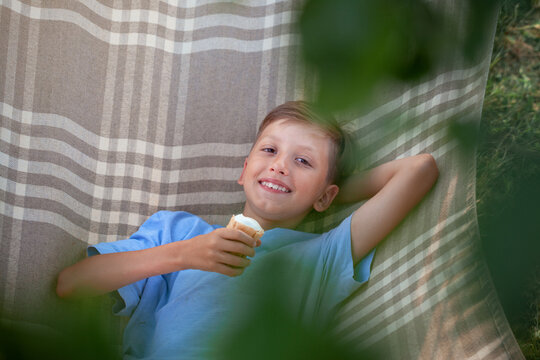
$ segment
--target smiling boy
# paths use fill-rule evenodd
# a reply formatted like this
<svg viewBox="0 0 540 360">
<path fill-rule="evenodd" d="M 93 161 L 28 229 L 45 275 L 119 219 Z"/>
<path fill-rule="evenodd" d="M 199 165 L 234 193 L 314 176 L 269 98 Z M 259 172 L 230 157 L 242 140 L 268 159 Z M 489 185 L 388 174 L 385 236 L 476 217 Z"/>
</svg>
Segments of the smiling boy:
<svg viewBox="0 0 540 360">
<path fill-rule="evenodd" d="M 424 197 L 436 180 L 438 173 L 434 158 L 425 154 L 388 162 L 368 171 L 349 177 L 338 187 L 337 183 L 341 170 L 341 159 L 346 146 L 342 131 L 330 121 L 317 121 L 319 117 L 306 102 L 287 102 L 272 111 L 263 121 L 254 144 L 245 162 L 238 183 L 243 186 L 246 198 L 243 214 L 257 220 L 266 231 L 256 257 L 254 248 L 259 245 L 243 232 L 208 224 L 197 216 L 183 212 L 159 212 L 151 217 L 129 239 L 92 246 L 88 251 L 91 256 L 63 270 L 58 279 L 57 292 L 60 297 L 101 294 L 113 291 L 121 297 L 115 307 L 117 314 L 132 316 L 124 334 L 124 358 L 191 358 L 204 351 L 201 340 L 218 317 L 225 314 L 223 295 L 226 290 L 238 285 L 237 279 L 252 263 L 260 265 L 274 258 L 286 257 L 292 261 L 289 267 L 274 270 L 300 277 L 295 290 L 299 298 L 292 311 L 302 318 L 329 313 L 368 278 L 373 248 L 397 226 L 410 210 Z M 346 203 L 370 199 L 334 229 L 322 235 L 293 231 L 309 212 L 326 210 L 337 197 Z M 309 272 L 298 271 L 304 264 L 309 264 Z"/>
<path fill-rule="evenodd" d="M 246 197 L 244 215 L 257 219 L 263 228 L 267 229 L 276 227 L 295 228 L 311 210 L 324 211 L 331 203 L 338 192 L 338 186 L 329 181 L 329 176 L 333 147 L 326 134 L 320 129 L 312 125 L 289 119 L 279 119 L 269 124 L 264 128 L 244 164 L 244 168 L 238 183 L 243 186 Z"/>
</svg>

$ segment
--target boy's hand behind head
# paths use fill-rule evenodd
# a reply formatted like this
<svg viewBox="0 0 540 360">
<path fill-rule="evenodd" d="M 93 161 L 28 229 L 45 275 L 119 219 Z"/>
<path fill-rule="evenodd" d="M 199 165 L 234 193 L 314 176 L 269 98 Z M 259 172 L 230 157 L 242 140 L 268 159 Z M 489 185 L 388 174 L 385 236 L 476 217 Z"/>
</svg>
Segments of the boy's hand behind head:
<svg viewBox="0 0 540 360">
<path fill-rule="evenodd" d="M 188 264 L 187 268 L 220 273 L 229 276 L 236 276 L 241 275 L 246 267 L 249 266 L 251 261 L 246 256 L 252 257 L 255 253 L 254 248 L 256 244 L 255 240 L 243 232 L 239 230 L 223 228 L 219 228 L 207 234 L 200 235 L 185 241 L 186 247 L 179 256 L 184 257 L 183 261 Z"/>
</svg>

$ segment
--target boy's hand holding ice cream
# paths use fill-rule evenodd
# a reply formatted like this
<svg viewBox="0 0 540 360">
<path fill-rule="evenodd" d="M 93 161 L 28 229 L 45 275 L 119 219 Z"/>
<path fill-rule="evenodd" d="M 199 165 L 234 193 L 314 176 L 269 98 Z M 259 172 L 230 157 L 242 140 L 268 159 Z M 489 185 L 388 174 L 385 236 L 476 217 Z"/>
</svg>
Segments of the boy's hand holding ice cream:
<svg viewBox="0 0 540 360">
<path fill-rule="evenodd" d="M 250 265 L 251 261 L 248 257 L 253 257 L 255 254 L 254 248 L 260 245 L 261 241 L 260 239 L 264 231 L 257 221 L 239 214 L 232 217 L 228 225 L 224 228 L 220 227 L 208 233 L 199 235 L 185 241 L 178 242 L 182 248 L 179 256 L 184 259 L 185 264 L 183 268 L 215 272 L 230 276 L 236 276 L 241 275 L 246 267 Z"/>
<path fill-rule="evenodd" d="M 264 231 L 257 221 L 253 218 L 247 217 L 242 214 L 233 215 L 227 226 L 228 229 L 234 229 L 239 230 L 245 233 L 251 237 L 256 241 L 255 248 L 261 244 L 261 238 L 264 233 Z"/>
</svg>

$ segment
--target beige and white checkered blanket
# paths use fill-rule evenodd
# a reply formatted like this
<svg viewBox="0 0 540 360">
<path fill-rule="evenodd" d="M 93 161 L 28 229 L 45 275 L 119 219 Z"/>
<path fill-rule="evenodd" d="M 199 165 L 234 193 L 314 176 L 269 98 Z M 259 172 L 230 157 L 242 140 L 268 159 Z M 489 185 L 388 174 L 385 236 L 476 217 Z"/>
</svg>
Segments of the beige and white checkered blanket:
<svg viewBox="0 0 540 360">
<path fill-rule="evenodd" d="M 82 258 L 87 245 L 129 237 L 147 217 L 159 210 L 185 210 L 199 215 L 210 222 L 225 224 L 232 214 L 241 211 L 245 195 L 236 182 L 260 121 L 275 106 L 289 100 L 305 98 L 313 82 L 301 66 L 299 36 L 293 23 L 302 9 L 298 1 L 260 0 L 222 2 L 210 0 L 184 1 L 3 0 L 0 5 L 0 307 L 4 317 L 27 322 L 40 322 L 34 303 L 59 307 L 53 288 L 58 271 Z M 338 334 L 362 346 L 384 345 L 384 358 L 433 359 L 494 359 L 523 358 L 510 330 L 479 252 L 475 202 L 475 154 L 461 153 L 458 141 L 449 134 L 448 125 L 453 118 L 478 118 L 481 112 L 490 55 L 488 49 L 482 62 L 467 66 L 458 64 L 417 83 L 384 93 L 379 102 L 348 125 L 360 143 L 372 146 L 365 164 L 371 166 L 396 158 L 429 151 L 439 164 L 440 178 L 428 196 L 379 248 L 375 257 L 371 280 L 343 306 Z M 323 230 L 346 216 L 351 209 L 339 209 L 324 217 L 307 220 L 304 230 Z M 398 126 L 388 130 L 379 125 L 389 119 L 398 119 Z M 451 11 L 458 11 L 449 0 Z"/>
</svg>

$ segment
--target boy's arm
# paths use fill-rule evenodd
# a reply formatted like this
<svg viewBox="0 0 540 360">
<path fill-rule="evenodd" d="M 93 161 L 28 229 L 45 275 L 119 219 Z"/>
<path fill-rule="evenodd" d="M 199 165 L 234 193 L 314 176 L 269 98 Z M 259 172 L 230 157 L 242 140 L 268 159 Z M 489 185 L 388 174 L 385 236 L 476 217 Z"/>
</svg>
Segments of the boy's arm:
<svg viewBox="0 0 540 360">
<path fill-rule="evenodd" d="M 240 255 L 250 256 L 254 255 L 255 240 L 241 231 L 232 229 L 220 228 L 206 234 L 197 236 L 191 239 L 171 243 L 142 250 L 96 255 L 85 259 L 65 269 L 59 274 L 56 290 L 58 296 L 65 298 L 70 297 L 92 296 L 106 293 L 148 277 L 188 269 L 196 269 L 215 272 L 230 276 L 239 276 L 251 261 Z"/>
<path fill-rule="evenodd" d="M 427 153 L 388 162 L 367 171 L 358 174 L 348 179 L 341 189 L 338 201 L 347 202 L 357 202 L 369 197 L 369 200 L 353 213 L 351 221 L 352 254 L 355 265 L 399 224 L 414 206 L 418 204 L 434 184 L 438 176 L 438 170 L 434 158 Z"/>
</svg>

